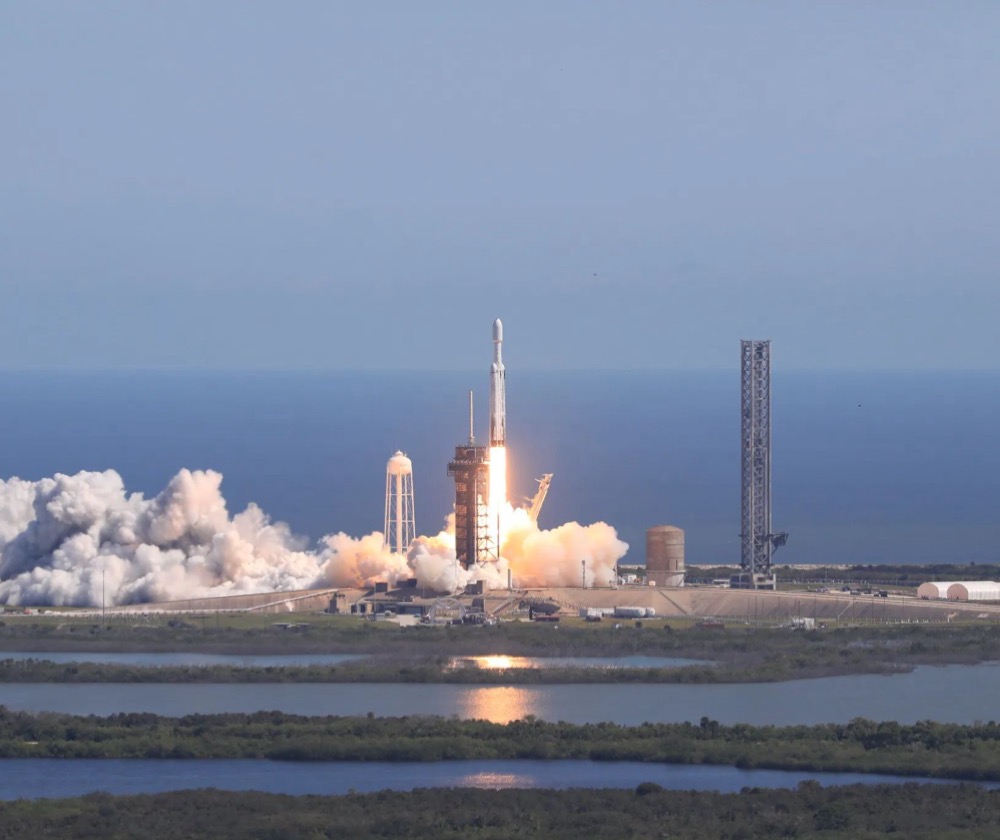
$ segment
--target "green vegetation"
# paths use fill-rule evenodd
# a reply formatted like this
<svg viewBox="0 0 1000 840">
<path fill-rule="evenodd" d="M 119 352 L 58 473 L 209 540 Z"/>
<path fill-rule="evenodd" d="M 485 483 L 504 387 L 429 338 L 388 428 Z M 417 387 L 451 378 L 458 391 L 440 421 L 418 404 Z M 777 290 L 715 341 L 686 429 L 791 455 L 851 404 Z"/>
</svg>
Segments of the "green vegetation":
<svg viewBox="0 0 1000 840">
<path fill-rule="evenodd" d="M 542 722 L 531 718 L 506 724 L 427 717 L 377 718 L 296 716 L 275 712 L 244 714 L 192 715 L 177 719 L 134 713 L 98 717 L 13 712 L 0 707 L 0 758 L 234 758 L 311 761 L 427 761 L 473 759 L 578 759 L 720 765 L 783 770 L 878 773 L 974 780 L 1000 780 L 1000 724 L 968 726 L 923 722 L 912 726 L 856 720 L 848 724 L 788 727 L 725 726 L 704 718 L 700 724 L 651 724 L 629 727 L 607 723 L 583 725 Z"/>
<path fill-rule="evenodd" d="M 699 665 L 680 668 L 632 668 L 624 669 L 580 667 L 483 669 L 450 667 L 448 658 L 403 660 L 379 659 L 329 665 L 248 667 L 231 665 L 145 666 L 83 662 L 75 663 L 54 663 L 43 659 L 13 660 L 0 658 L 0 683 L 370 683 L 436 683 L 478 685 L 488 684 L 499 685 L 607 683 L 703 683 L 720 681 L 720 675 L 711 666 Z M 754 673 L 733 668 L 722 676 L 722 680 L 737 681 L 753 680 Z"/>
<path fill-rule="evenodd" d="M 922 664 L 973 663 L 1000 659 L 1000 626 L 985 624 L 867 626 L 806 630 L 731 625 L 716 630 L 656 621 L 623 624 L 617 631 L 609 623 L 546 625 L 513 623 L 490 627 L 456 627 L 401 628 L 387 623 L 355 621 L 305 629 L 295 634 L 269 627 L 255 630 L 222 630 L 244 635 L 244 647 L 212 645 L 221 652 L 281 652 L 312 651 L 369 653 L 373 658 L 329 666 L 289 667 L 179 666 L 149 667 L 90 663 L 58 664 L 44 661 L 44 648 L 59 649 L 66 641 L 0 637 L 9 649 L 39 649 L 38 660 L 14 661 L 0 659 L 0 682 L 367 682 L 495 684 L 638 682 L 762 682 L 856 673 L 894 673 Z M 528 668 L 491 671 L 450 667 L 450 657 L 482 654 L 553 656 L 605 655 L 610 657 L 637 654 L 695 659 L 715 663 L 670 669 Z M 71 646 L 82 651 L 131 648 L 99 638 Z M 197 639 L 202 630 L 168 628 L 171 632 L 188 633 Z M 171 649 L 189 650 L 194 646 L 180 642 Z M 170 649 L 148 644 L 147 650 Z"/>
<path fill-rule="evenodd" d="M 866 840 L 890 835 L 915 840 L 970 840 L 995 837 L 1000 819 L 1000 794 L 971 786 L 928 785 L 823 787 L 807 782 L 795 790 L 748 789 L 738 794 L 668 791 L 647 782 L 634 790 L 497 790 L 451 789 L 325 797 L 222 792 L 210 790 L 123 797 L 98 794 L 74 799 L 0 802 L 0 840 L 19 840 L 26 837 L 129 839 L 137 836 L 167 840 L 197 838 L 265 840 L 280 838 L 433 838 L 437 840 L 492 840 L 516 836 L 572 840 L 579 838 L 671 838 L 675 840 L 750 840 L 779 837 Z"/>
</svg>

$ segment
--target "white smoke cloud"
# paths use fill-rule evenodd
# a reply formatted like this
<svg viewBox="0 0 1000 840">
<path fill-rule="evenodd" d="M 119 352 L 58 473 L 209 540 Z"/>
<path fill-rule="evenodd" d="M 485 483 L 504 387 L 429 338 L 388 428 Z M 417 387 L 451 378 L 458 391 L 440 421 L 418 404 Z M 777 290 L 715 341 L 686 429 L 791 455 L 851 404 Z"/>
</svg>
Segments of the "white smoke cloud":
<svg viewBox="0 0 1000 840">
<path fill-rule="evenodd" d="M 527 587 L 550 586 L 579 586 L 585 576 L 587 586 L 606 586 L 616 578 L 616 564 L 628 551 L 628 545 L 619 539 L 614 528 L 603 522 L 583 526 L 575 522 L 566 523 L 550 530 L 541 530 L 530 519 L 526 511 L 508 508 L 502 552 L 509 560 L 513 575 L 519 586 Z"/>
<path fill-rule="evenodd" d="M 411 576 L 406 557 L 399 554 L 392 554 L 383 550 L 383 534 L 376 532 L 360 538 L 353 538 L 343 532 L 323 538 L 322 564 L 323 584 L 343 587 L 356 585 L 360 582 L 373 582 L 377 580 L 394 582 L 398 579 Z"/>
<path fill-rule="evenodd" d="M 506 509 L 502 530 L 504 536 L 501 561 L 466 570 L 456 563 L 452 516 L 438 535 L 417 537 L 405 556 L 384 551 L 381 533 L 355 538 L 341 532 L 324 537 L 313 551 L 283 523 L 273 523 L 256 504 L 231 517 L 221 490 L 221 473 L 181 470 L 154 499 L 126 493 L 121 477 L 113 470 L 62 475 L 33 482 L 15 478 L 0 482 L 0 604 L 98 606 L 103 598 L 108 605 L 330 586 L 353 586 L 416 576 L 421 586 L 438 591 L 453 591 L 482 578 L 490 588 L 505 587 L 509 568 L 517 586 L 576 585 L 580 580 L 582 560 L 587 566 L 587 583 L 605 584 L 628 548 L 609 525 L 568 523 L 550 531 L 539 530 L 523 510 Z"/>
</svg>

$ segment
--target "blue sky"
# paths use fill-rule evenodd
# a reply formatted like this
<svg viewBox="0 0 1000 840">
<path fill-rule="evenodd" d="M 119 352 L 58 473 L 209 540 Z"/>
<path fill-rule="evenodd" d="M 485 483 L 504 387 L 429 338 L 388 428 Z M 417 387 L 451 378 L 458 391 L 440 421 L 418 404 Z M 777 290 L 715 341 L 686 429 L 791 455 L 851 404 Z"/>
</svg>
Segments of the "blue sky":
<svg viewBox="0 0 1000 840">
<path fill-rule="evenodd" d="M 479 369 L 488 362 L 490 321 L 504 318 L 507 364 L 530 368 L 735 368 L 740 337 L 773 338 L 776 363 L 788 368 L 997 368 L 1000 301 L 1000 5 L 995 2 L 496 2 L 23 2 L 0 8 L 0 366 L 8 368 L 264 368 Z"/>
</svg>

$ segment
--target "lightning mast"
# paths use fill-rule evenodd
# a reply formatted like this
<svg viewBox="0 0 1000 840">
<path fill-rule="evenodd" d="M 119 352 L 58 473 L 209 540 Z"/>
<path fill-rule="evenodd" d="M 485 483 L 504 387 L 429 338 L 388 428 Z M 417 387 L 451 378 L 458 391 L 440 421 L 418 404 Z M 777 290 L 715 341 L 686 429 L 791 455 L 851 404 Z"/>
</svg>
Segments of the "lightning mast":
<svg viewBox="0 0 1000 840">
<path fill-rule="evenodd" d="M 742 490 L 741 575 L 733 579 L 733 585 L 743 588 L 775 588 L 775 577 L 772 571 L 772 556 L 775 549 L 787 541 L 788 533 L 773 533 L 771 518 L 771 445 L 770 340 L 743 340 L 741 344 L 741 466 Z"/>
</svg>

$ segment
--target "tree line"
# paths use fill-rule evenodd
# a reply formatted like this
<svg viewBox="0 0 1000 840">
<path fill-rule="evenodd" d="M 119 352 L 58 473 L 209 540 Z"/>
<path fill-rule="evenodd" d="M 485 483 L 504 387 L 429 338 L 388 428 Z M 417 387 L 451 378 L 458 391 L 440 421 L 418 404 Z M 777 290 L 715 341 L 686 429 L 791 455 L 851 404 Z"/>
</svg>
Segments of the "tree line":
<svg viewBox="0 0 1000 840">
<path fill-rule="evenodd" d="M 632 790 L 521 790 L 429 789 L 331 797 L 241 793 L 205 790 L 134 796 L 92 795 L 71 799 L 0 802 L 0 840 L 21 840 L 26 837 L 97 838 L 104 840 L 129 840 L 137 836 L 162 840 L 274 840 L 293 837 L 314 840 L 340 840 L 344 838 L 433 838 L 437 840 L 497 840 L 512 837 L 537 837 L 549 840 L 670 838 L 676 840 L 752 840 L 783 837 L 864 840 L 892 836 L 918 840 L 972 840 L 995 837 L 1000 818 L 1000 794 L 973 786 L 916 785 L 824 787 L 809 781 L 792 790 L 750 788 L 736 794 L 663 790 L 648 782 Z"/>
<path fill-rule="evenodd" d="M 174 718 L 145 713 L 124 713 L 105 717 L 12 711 L 0 706 L 0 758 L 167 758 L 200 759 L 229 758 L 306 761 L 423 761 L 491 759 L 572 759 L 726 765 L 749 768 L 831 772 L 857 772 L 972 780 L 1000 780 L 1000 725 L 992 721 L 971 726 L 924 721 L 913 725 L 857 719 L 849 723 L 783 727 L 722 724 L 704 717 L 699 723 L 623 725 L 552 723 L 530 718 L 505 724 L 437 717 L 310 717 L 271 712 L 192 715 Z"/>
</svg>

